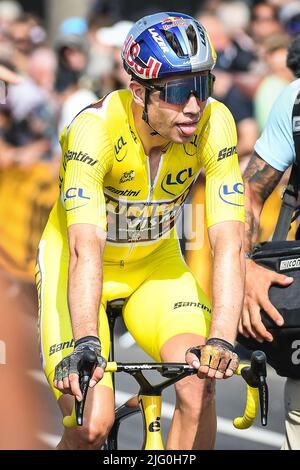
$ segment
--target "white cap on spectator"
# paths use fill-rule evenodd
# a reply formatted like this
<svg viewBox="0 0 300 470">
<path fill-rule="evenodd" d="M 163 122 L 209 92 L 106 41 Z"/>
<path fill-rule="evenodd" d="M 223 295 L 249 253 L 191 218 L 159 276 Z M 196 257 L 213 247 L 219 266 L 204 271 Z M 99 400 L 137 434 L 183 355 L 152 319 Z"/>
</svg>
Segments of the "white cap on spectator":
<svg viewBox="0 0 300 470">
<path fill-rule="evenodd" d="M 0 2 L 0 19 L 11 22 L 16 20 L 20 15 L 23 11 L 22 7 L 21 6 L 18 2 L 10 0 L 4 0 Z"/>
<path fill-rule="evenodd" d="M 284 23 L 288 21 L 292 18 L 300 13 L 300 4 L 298 0 L 294 1 L 290 1 L 292 2 L 286 4 L 281 8 L 279 16 L 280 16 L 281 21 L 285 22 Z"/>
<path fill-rule="evenodd" d="M 299 0 L 295 1 L 292 1 L 283 6 L 280 10 L 279 15 L 280 20 L 283 24 L 288 33 L 294 34 L 298 34 L 300 31 L 300 4 Z"/>
<path fill-rule="evenodd" d="M 98 41 L 105 45 L 118 47 L 121 48 L 126 38 L 127 34 L 133 25 L 134 23 L 130 21 L 123 20 L 116 23 L 110 27 L 104 27 L 99 29 L 96 34 Z"/>
<path fill-rule="evenodd" d="M 244 1 L 230 1 L 228 2 L 221 3 L 217 10 L 217 15 L 220 19 L 229 33 L 234 30 L 246 29 L 249 23 L 250 17 L 250 13 L 249 8 Z"/>
</svg>

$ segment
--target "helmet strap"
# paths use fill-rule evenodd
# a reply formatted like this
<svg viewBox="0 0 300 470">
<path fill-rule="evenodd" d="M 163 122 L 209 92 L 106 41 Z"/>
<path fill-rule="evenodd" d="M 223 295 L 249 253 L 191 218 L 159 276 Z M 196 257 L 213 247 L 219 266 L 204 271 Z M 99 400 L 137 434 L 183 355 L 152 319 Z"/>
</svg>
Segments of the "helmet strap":
<svg viewBox="0 0 300 470">
<path fill-rule="evenodd" d="M 149 125 L 148 116 L 148 105 L 150 93 L 150 90 L 147 88 L 145 88 L 144 106 L 144 107 L 142 115 L 142 119 Z"/>
<path fill-rule="evenodd" d="M 153 131 L 151 134 L 152 136 L 156 135 L 160 135 L 151 125 L 149 122 L 148 113 L 148 103 L 150 94 L 150 90 L 147 88 L 145 88 L 145 92 L 144 107 L 142 115 L 142 118 L 148 125 Z"/>
</svg>

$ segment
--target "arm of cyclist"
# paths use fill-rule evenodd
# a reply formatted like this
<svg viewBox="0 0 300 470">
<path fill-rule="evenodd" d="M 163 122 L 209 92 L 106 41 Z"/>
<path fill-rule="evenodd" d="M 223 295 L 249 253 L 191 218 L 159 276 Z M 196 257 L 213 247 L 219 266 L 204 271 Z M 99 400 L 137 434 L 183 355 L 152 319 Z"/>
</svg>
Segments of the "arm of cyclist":
<svg viewBox="0 0 300 470">
<path fill-rule="evenodd" d="M 280 327 L 283 323 L 283 318 L 269 300 L 268 292 L 271 285 L 276 284 L 286 286 L 293 282 L 293 278 L 275 272 L 260 266 L 250 259 L 246 259 L 246 275 L 245 296 L 243 310 L 239 325 L 239 332 L 247 337 L 252 337 L 260 342 L 264 340 L 271 341 L 273 340 L 271 333 L 267 331 L 261 320 L 260 310 L 263 309 Z M 260 215 L 265 201 L 279 182 L 283 173 L 275 169 L 254 153 L 248 165 L 244 175 L 246 200 L 245 199 L 246 213 L 245 242 L 245 253 L 251 253 L 254 245 L 258 241 Z"/>
<path fill-rule="evenodd" d="M 209 228 L 209 235 L 213 252 L 213 305 L 212 318 L 210 332 L 206 345 L 201 347 L 201 352 L 200 361 L 195 361 L 193 365 L 199 369 L 199 377 L 205 376 L 218 379 L 230 377 L 238 366 L 238 357 L 233 351 L 233 346 L 236 335 L 238 322 L 240 317 L 242 306 L 244 290 L 244 271 L 243 244 L 244 224 L 237 221 L 227 221 L 215 225 Z M 191 354 L 187 356 L 188 362 L 196 358 Z"/>
<path fill-rule="evenodd" d="M 201 358 L 193 364 L 196 368 L 201 365 L 198 375 L 219 378 L 226 378 L 232 375 L 234 370 L 238 367 L 238 357 L 233 351 L 233 343 L 235 339 L 239 317 L 241 313 L 244 288 L 244 269 L 243 248 L 244 226 L 245 215 L 243 182 L 236 151 L 237 139 L 235 123 L 230 111 L 221 103 L 214 102 L 211 106 L 207 140 L 203 145 L 201 154 L 206 177 L 205 193 L 206 217 L 210 241 L 214 256 L 213 265 L 213 285 L 212 320 L 209 338 L 205 346 L 201 348 Z M 193 361 L 194 356 L 186 355 L 189 363 Z"/>
<path fill-rule="evenodd" d="M 63 393 L 70 393 L 81 399 L 82 395 L 79 389 L 78 372 L 78 364 L 85 349 L 91 349 L 96 353 L 98 365 L 95 370 L 89 385 L 93 386 L 102 378 L 105 365 L 105 361 L 101 354 L 101 346 L 99 338 L 98 315 L 102 291 L 102 261 L 106 235 L 106 207 L 103 189 L 103 181 L 105 176 L 111 169 L 113 158 L 111 147 L 102 120 L 94 114 L 84 114 L 77 117 L 70 127 L 64 130 L 60 140 L 63 154 L 63 162 L 60 175 L 61 187 L 61 198 L 64 202 L 68 232 L 70 257 L 69 262 L 68 291 L 68 302 L 75 346 L 73 353 L 62 360 L 56 367 L 54 385 Z M 66 160 L 66 155 L 81 154 L 87 154 L 90 158 L 86 163 L 75 159 Z M 91 159 L 94 165 L 89 164 Z"/>
<path fill-rule="evenodd" d="M 69 227 L 68 232 L 70 257 L 69 262 L 68 293 L 68 302 L 75 344 L 74 351 L 60 362 L 56 368 L 54 385 L 63 393 L 73 394 L 80 400 L 82 396 L 79 385 L 77 366 L 85 350 L 89 349 L 96 353 L 98 363 L 90 382 L 90 386 L 94 386 L 104 375 L 105 361 L 101 354 L 101 345 L 98 336 L 98 316 L 102 287 L 102 256 L 105 244 L 105 232 L 96 226 L 88 224 L 76 224 Z"/>
</svg>

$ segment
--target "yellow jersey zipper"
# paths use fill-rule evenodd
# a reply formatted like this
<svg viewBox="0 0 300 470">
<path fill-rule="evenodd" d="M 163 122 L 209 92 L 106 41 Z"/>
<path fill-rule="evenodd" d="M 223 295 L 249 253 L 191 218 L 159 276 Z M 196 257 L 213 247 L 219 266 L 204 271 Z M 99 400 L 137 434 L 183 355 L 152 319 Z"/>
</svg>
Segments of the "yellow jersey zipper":
<svg viewBox="0 0 300 470">
<path fill-rule="evenodd" d="M 163 160 L 164 154 L 161 154 L 159 163 L 155 177 L 152 185 L 151 177 L 151 173 L 149 157 L 147 155 L 147 175 L 148 179 L 149 191 L 147 201 L 147 205 L 150 205 L 152 198 L 155 186 L 157 182 L 163 162 Z M 136 241 L 133 241 L 130 247 L 127 255 L 124 259 L 120 260 L 120 267 L 124 269 L 125 263 L 125 262 L 130 256 L 136 244 Z"/>
</svg>

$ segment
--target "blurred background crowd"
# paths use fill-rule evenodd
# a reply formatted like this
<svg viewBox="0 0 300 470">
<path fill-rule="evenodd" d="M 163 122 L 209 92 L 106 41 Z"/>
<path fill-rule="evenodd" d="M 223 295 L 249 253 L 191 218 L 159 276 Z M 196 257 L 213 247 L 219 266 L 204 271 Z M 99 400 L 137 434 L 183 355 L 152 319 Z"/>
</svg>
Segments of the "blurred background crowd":
<svg viewBox="0 0 300 470">
<path fill-rule="evenodd" d="M 175 9 L 173 2 L 156 0 L 142 4 L 133 0 L 48 1 L 28 0 L 22 2 L 0 0 L 0 67 L 4 66 L 16 73 L 13 84 L 7 86 L 6 97 L 0 96 L 0 152 L 0 339 L 5 346 L 0 362 L 1 415 L 6 424 L 6 431 L 0 435 L 0 449 L 44 448 L 36 435 L 43 419 L 43 397 L 38 394 L 33 384 L 30 372 L 37 367 L 38 356 L 36 336 L 37 299 L 34 284 L 34 267 L 38 242 L 50 210 L 58 194 L 58 174 L 60 158 L 59 135 L 62 130 L 82 108 L 113 90 L 127 87 L 129 78 L 123 69 L 120 57 L 122 43 L 133 22 L 146 14 Z M 272 104 L 282 89 L 300 73 L 300 17 L 300 0 L 242 0 L 176 1 L 176 3 L 176 10 L 196 17 L 207 28 L 218 55 L 215 73 L 214 97 L 228 106 L 236 122 L 238 134 L 238 152 L 242 170 L 244 170 L 255 142 L 263 130 Z M 199 251 L 185 250 L 186 258 L 204 290 L 210 293 L 210 246 L 206 243 Z M 262 220 L 261 239 L 268 239 L 271 235 L 279 208 L 281 188 L 279 187 L 267 203 Z M 201 205 L 204 201 L 203 180 L 199 178 L 191 199 Z M 293 46 L 287 66 L 287 52 L 293 40 Z M 0 87 L 0 93 L 6 91 Z"/>
</svg>

